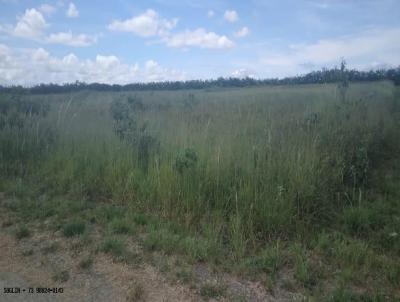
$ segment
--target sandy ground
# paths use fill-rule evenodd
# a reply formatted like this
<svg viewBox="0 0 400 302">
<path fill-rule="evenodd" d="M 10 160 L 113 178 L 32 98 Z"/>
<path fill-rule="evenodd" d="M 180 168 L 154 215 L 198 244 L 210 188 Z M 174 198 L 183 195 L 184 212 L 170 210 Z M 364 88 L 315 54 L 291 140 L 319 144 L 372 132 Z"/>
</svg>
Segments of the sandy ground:
<svg viewBox="0 0 400 302">
<path fill-rule="evenodd" d="M 78 238 L 65 238 L 58 232 L 52 232 L 35 227 L 31 228 L 31 233 L 29 237 L 18 240 L 15 235 L 15 228 L 6 211 L 0 211 L 0 302 L 27 301 L 31 302 L 60 301 L 82 302 L 159 301 L 204 301 L 199 292 L 199 285 L 217 280 L 226 287 L 227 295 L 216 300 L 212 298 L 208 301 L 300 301 L 302 297 L 278 289 L 273 293 L 266 291 L 262 283 L 241 280 L 237 277 L 224 273 L 215 273 L 205 264 L 194 265 L 195 278 L 196 286 L 179 282 L 173 282 L 152 263 L 141 260 L 146 258 L 143 251 L 133 239 L 129 244 L 131 249 L 137 249 L 141 254 L 140 261 L 128 264 L 114 261 L 111 257 L 103 253 L 97 253 L 92 257 L 93 263 L 91 267 L 84 269 L 79 266 L 81 260 L 88 256 L 87 246 L 80 249 L 75 247 L 80 244 Z M 62 288 L 63 293 L 36 293 L 37 288 Z M 5 293 L 5 288 L 19 288 L 21 293 Z M 101 240 L 102 234 L 93 234 L 95 242 Z M 133 293 L 137 292 L 139 287 L 141 294 L 136 297 Z M 29 288 L 33 288 L 34 293 L 29 293 Z M 2 205 L 0 195 L 0 209 L 4 209 Z"/>
<path fill-rule="evenodd" d="M 36 236 L 18 241 L 11 235 L 1 230 L 0 235 L 0 290 L 0 301 L 87 301 L 127 301 L 131 290 L 136 289 L 136 284 L 140 284 L 143 290 L 142 300 L 149 301 L 198 301 L 194 294 L 184 287 L 169 285 L 159 273 L 151 266 L 144 264 L 134 268 L 129 265 L 113 262 L 111 258 L 100 254 L 95 257 L 93 267 L 89 270 L 79 269 L 79 257 L 75 258 L 66 248 L 58 248 L 56 252 L 48 253 L 41 252 L 50 238 Z M 63 293 L 49 294 L 27 293 L 29 287 L 38 288 L 36 287 L 55 288 L 63 288 Z M 53 278 L 62 272 L 68 272 L 69 278 L 64 282 Z M 21 293 L 4 293 L 4 287 L 20 288 Z M 26 292 L 21 292 L 25 288 Z"/>
</svg>

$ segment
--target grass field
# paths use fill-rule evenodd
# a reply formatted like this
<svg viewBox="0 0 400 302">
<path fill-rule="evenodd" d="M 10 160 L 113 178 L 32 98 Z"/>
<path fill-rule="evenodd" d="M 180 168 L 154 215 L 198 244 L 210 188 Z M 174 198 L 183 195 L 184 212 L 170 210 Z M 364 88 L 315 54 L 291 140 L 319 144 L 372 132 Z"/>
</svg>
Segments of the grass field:
<svg viewBox="0 0 400 302">
<path fill-rule="evenodd" d="M 15 217 L 18 226 L 17 237 L 29 236 L 29 222 L 52 219 L 51 228 L 62 231 L 65 237 L 81 236 L 83 242 L 89 242 L 93 225 L 99 226 L 105 230 L 105 239 L 96 247 L 99 252 L 110 253 L 120 260 L 135 261 L 135 257 L 123 248 L 126 238 L 137 235 L 146 250 L 182 255 L 188 263 L 205 262 L 220 270 L 262 281 L 266 289 L 281 286 L 316 301 L 392 301 L 400 297 L 400 89 L 389 82 L 352 84 L 344 91 L 333 85 L 274 86 L 253 88 L 109 93 L 99 92 L 45 95 L 0 95 L 0 190 L 16 199 L 5 208 Z M 202 289 L 206 296 L 223 296 L 223 289 L 210 286 Z"/>
</svg>

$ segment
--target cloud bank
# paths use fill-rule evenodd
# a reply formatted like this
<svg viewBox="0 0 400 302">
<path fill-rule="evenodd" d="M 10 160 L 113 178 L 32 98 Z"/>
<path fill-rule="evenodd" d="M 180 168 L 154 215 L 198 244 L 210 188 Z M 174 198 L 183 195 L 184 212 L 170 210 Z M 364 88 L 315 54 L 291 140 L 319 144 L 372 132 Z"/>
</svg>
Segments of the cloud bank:
<svg viewBox="0 0 400 302">
<path fill-rule="evenodd" d="M 102 55 L 98 54 L 94 59 L 81 59 L 72 53 L 62 57 L 56 57 L 49 54 L 49 52 L 42 48 L 32 49 L 13 49 L 0 43 L 0 85 L 21 85 L 28 86 L 43 83 L 64 83 L 78 81 L 90 83 L 95 82 L 117 84 L 125 84 L 135 82 L 164 81 L 169 80 L 185 80 L 186 76 L 183 72 L 163 67 L 153 60 L 146 61 L 142 66 L 137 63 L 131 65 L 123 62 L 117 57 L 113 55 Z"/>
</svg>

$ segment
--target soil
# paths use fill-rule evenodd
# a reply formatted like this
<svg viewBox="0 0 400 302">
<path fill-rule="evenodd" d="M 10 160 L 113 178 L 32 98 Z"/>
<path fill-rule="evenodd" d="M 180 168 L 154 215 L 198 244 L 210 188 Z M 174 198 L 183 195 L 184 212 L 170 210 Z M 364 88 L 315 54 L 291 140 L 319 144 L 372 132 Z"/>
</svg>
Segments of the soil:
<svg viewBox="0 0 400 302">
<path fill-rule="evenodd" d="M 3 211 L 0 216 L 0 302 L 12 302 L 25 301 L 32 302 L 61 301 L 82 302 L 163 301 L 205 301 L 199 292 L 200 284 L 217 282 L 225 287 L 227 294 L 223 297 L 210 299 L 209 301 L 300 301 L 304 298 L 283 290 L 268 292 L 261 282 L 245 281 L 238 277 L 225 273 L 217 273 L 213 271 L 205 264 L 198 264 L 193 266 L 195 285 L 177 281 L 171 282 L 170 278 L 152 263 L 138 244 L 133 240 L 128 240 L 129 248 L 137 253 L 141 254 L 134 263 L 126 263 L 114 261 L 112 257 L 102 253 L 94 253 L 89 251 L 87 247 L 80 247 L 78 238 L 66 238 L 56 231 L 52 232 L 45 227 L 47 222 L 41 222 L 42 226 L 30 227 L 30 236 L 18 240 L 15 235 L 15 226 L 7 213 Z M 62 288 L 63 293 L 36 293 L 37 288 Z M 93 262 L 88 268 L 82 268 L 81 264 L 82 260 L 88 258 L 90 252 Z M 19 288 L 21 293 L 5 293 L 5 288 Z M 101 240 L 101 232 L 93 232 L 94 241 Z M 3 195 L 0 195 L 0 208 L 4 208 L 2 204 Z M 33 288 L 34 293 L 29 293 L 29 288 Z"/>
</svg>

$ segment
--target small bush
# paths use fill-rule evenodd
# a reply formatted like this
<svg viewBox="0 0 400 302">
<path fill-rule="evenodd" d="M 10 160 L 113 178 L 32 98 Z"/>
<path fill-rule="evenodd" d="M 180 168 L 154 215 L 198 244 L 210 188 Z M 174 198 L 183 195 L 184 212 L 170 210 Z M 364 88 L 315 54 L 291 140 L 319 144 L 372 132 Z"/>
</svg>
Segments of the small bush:
<svg viewBox="0 0 400 302">
<path fill-rule="evenodd" d="M 311 265 L 307 252 L 304 247 L 299 244 L 295 244 L 292 248 L 293 257 L 295 269 L 294 276 L 296 280 L 300 282 L 303 287 L 310 289 L 316 284 L 316 276 L 315 271 Z"/>
<path fill-rule="evenodd" d="M 180 265 L 182 266 L 177 267 L 177 271 L 176 269 L 175 274 L 176 278 L 185 284 L 190 284 L 194 282 L 196 278 L 195 274 L 191 267 L 190 266 L 186 266 Z"/>
<path fill-rule="evenodd" d="M 138 225 L 143 226 L 148 224 L 148 220 L 145 215 L 139 213 L 139 214 L 134 215 L 133 220 L 134 218 L 134 222 Z"/>
<path fill-rule="evenodd" d="M 249 271 L 256 274 L 263 272 L 270 274 L 276 274 L 280 268 L 284 265 L 286 256 L 284 250 L 280 246 L 278 241 L 276 244 L 270 246 L 265 249 L 258 255 L 250 258 L 244 261 L 244 267 Z"/>
<path fill-rule="evenodd" d="M 62 271 L 58 271 L 53 275 L 53 279 L 54 281 L 63 283 L 68 281 L 70 277 L 70 275 L 68 271 L 64 270 Z"/>
<path fill-rule="evenodd" d="M 30 256 L 34 254 L 34 250 L 30 248 L 31 249 L 28 249 L 21 252 L 22 256 L 26 256 L 24 257 Z"/>
<path fill-rule="evenodd" d="M 151 230 L 149 234 L 146 237 L 143 242 L 145 248 L 149 250 L 162 250 L 167 253 L 171 253 L 175 251 L 176 252 L 178 246 L 181 239 L 179 235 L 173 234 L 165 229 L 158 229 L 156 230 Z"/>
<path fill-rule="evenodd" d="M 133 228 L 131 224 L 127 221 L 123 219 L 119 219 L 115 218 L 111 223 L 110 226 L 113 232 L 117 234 L 127 234 L 131 233 Z"/>
<path fill-rule="evenodd" d="M 73 221 L 64 225 L 62 231 L 64 236 L 67 237 L 72 237 L 78 235 L 83 234 L 86 228 L 86 226 L 84 222 L 82 221 Z"/>
<path fill-rule="evenodd" d="M 400 264 L 398 263 L 391 263 L 388 265 L 386 265 L 385 269 L 385 273 L 388 280 L 392 285 L 398 287 L 396 288 L 400 288 Z"/>
<path fill-rule="evenodd" d="M 350 267 L 359 267 L 366 264 L 369 259 L 371 255 L 371 251 L 366 243 L 363 241 L 355 239 L 347 238 L 342 235 L 338 234 L 329 234 L 323 233 L 319 236 L 316 247 L 328 257 L 334 258 Z"/>
<path fill-rule="evenodd" d="M 54 242 L 50 244 L 49 244 L 42 248 L 42 252 L 45 254 L 53 253 L 59 249 L 59 246 L 58 242 Z"/>
<path fill-rule="evenodd" d="M 372 230 L 381 229 L 384 223 L 383 218 L 379 216 L 380 209 L 375 208 L 359 207 L 351 207 L 344 209 L 342 219 L 347 232 L 352 235 L 365 237 L 369 235 Z"/>
<path fill-rule="evenodd" d="M 79 263 L 79 267 L 82 269 L 90 269 L 92 267 L 93 263 L 93 258 L 90 256 L 86 256 L 88 257 L 84 257 Z"/>
<path fill-rule="evenodd" d="M 30 236 L 31 235 L 29 229 L 24 225 L 19 227 L 18 227 L 16 231 L 16 238 L 19 239 L 25 238 Z"/>
<path fill-rule="evenodd" d="M 370 258 L 370 251 L 366 243 L 361 241 L 353 240 L 343 240 L 335 242 L 333 247 L 334 251 L 334 256 L 341 261 L 352 267 L 359 267 L 365 265 Z"/>
<path fill-rule="evenodd" d="M 295 277 L 305 288 L 310 289 L 315 285 L 317 280 L 316 280 L 314 272 L 308 260 L 306 259 L 299 259 L 296 265 L 295 273 L 294 275 Z"/>
<path fill-rule="evenodd" d="M 94 214 L 94 218 L 96 222 L 101 224 L 105 224 L 115 219 L 117 219 L 124 216 L 124 212 L 125 210 L 121 207 L 116 206 L 112 205 L 100 205 L 95 209 Z"/>
<path fill-rule="evenodd" d="M 378 302 L 389 301 L 385 296 L 379 293 L 373 294 L 366 293 L 362 294 L 355 293 L 350 289 L 342 287 L 341 287 L 334 289 L 330 294 L 325 301 L 328 302 Z"/>
<path fill-rule="evenodd" d="M 102 244 L 100 248 L 100 250 L 104 252 L 105 253 L 112 255 L 113 259 L 117 261 L 126 262 L 130 261 L 133 257 L 134 255 L 128 251 L 126 247 L 124 242 L 122 240 L 115 238 L 107 238 Z"/>
<path fill-rule="evenodd" d="M 208 282 L 204 284 L 203 284 L 200 289 L 200 294 L 203 298 L 208 299 L 219 298 L 224 296 L 226 292 L 226 288 L 220 284 L 216 283 Z"/>
<path fill-rule="evenodd" d="M 198 159 L 198 157 L 195 151 L 196 150 L 190 149 L 192 148 L 188 148 L 184 150 L 184 152 L 178 155 L 175 160 L 174 167 L 178 172 L 178 173 L 182 174 L 187 170 L 194 168 L 196 166 Z"/>
<path fill-rule="evenodd" d="M 142 285 L 138 283 L 134 283 L 130 288 L 127 295 L 127 302 L 135 302 L 140 301 L 143 299 L 144 293 L 144 289 Z"/>
</svg>

